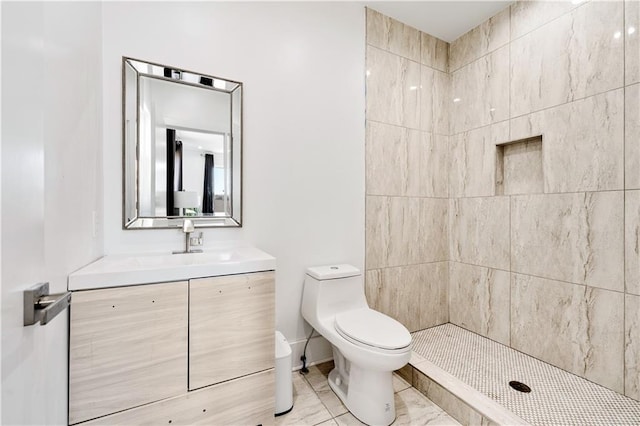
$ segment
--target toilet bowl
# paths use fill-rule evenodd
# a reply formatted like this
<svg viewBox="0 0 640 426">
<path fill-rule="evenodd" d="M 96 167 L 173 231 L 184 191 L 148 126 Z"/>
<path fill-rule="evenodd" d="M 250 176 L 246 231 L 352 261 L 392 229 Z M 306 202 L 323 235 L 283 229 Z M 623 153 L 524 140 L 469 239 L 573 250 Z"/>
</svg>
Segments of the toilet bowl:
<svg viewBox="0 0 640 426">
<path fill-rule="evenodd" d="M 392 377 L 392 372 L 408 364 L 411 354 L 411 336 L 406 328 L 395 320 L 377 311 L 370 309 L 366 301 L 362 276 L 358 269 L 350 265 L 343 264 L 308 268 L 305 277 L 302 306 L 302 314 L 306 321 L 332 345 L 335 368 L 330 372 L 328 380 L 330 386 L 353 415 L 365 424 L 389 426 L 396 418 Z"/>
</svg>

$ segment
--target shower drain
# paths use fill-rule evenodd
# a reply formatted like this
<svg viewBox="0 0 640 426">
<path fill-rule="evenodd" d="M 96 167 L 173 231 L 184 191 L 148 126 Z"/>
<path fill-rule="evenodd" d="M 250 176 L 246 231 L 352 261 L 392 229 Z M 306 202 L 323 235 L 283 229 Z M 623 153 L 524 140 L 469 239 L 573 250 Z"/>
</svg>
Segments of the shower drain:
<svg viewBox="0 0 640 426">
<path fill-rule="evenodd" d="M 520 392 L 527 393 L 531 392 L 531 388 L 527 385 L 518 381 L 510 381 L 509 383 L 510 387 Z"/>
</svg>

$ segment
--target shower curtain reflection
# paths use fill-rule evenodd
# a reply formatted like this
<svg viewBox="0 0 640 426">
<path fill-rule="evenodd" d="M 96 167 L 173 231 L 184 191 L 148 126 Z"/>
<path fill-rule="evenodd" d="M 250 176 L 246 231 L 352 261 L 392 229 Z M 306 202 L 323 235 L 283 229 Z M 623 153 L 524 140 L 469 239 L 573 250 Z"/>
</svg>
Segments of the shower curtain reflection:
<svg viewBox="0 0 640 426">
<path fill-rule="evenodd" d="M 203 197 L 202 214 L 214 214 L 214 156 L 211 154 L 205 154 L 204 177 Z"/>
</svg>

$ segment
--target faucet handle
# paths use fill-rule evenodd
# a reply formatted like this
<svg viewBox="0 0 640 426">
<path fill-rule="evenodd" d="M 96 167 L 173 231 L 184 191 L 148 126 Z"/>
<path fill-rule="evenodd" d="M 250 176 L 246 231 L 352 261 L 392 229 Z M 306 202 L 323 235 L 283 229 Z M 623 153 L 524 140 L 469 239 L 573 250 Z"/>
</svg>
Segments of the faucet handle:
<svg viewBox="0 0 640 426">
<path fill-rule="evenodd" d="M 185 233 L 189 233 L 194 232 L 195 228 L 192 220 L 188 219 L 184 219 L 183 224 L 183 232 Z"/>
<path fill-rule="evenodd" d="M 190 240 L 190 244 L 193 246 L 202 246 L 203 244 L 203 232 L 200 232 L 198 236 L 196 237 L 191 237 Z"/>
</svg>

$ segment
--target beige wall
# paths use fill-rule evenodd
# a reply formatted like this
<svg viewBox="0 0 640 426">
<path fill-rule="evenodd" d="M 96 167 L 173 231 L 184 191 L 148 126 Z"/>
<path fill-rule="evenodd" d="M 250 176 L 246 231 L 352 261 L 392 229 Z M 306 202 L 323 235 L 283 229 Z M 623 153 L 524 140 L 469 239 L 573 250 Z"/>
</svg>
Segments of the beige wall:
<svg viewBox="0 0 640 426">
<path fill-rule="evenodd" d="M 448 163 L 449 126 L 447 110 L 450 96 L 450 77 L 448 73 L 448 44 L 369 9 L 367 13 L 367 33 L 366 62 L 367 66 L 366 153 L 366 291 L 370 304 L 375 308 L 399 320 L 412 332 L 448 321 Z"/>
<path fill-rule="evenodd" d="M 402 97 L 391 101 L 369 76 L 367 90 L 367 290 L 374 305 L 417 330 L 447 320 L 500 342 L 631 397 L 640 400 L 640 144 L 640 5 L 636 1 L 518 2 L 451 43 L 448 56 L 451 91 L 439 111 L 450 108 L 449 167 L 441 154 L 440 169 L 418 167 L 402 159 L 415 131 L 438 133 L 438 127 L 414 129 L 426 102 Z M 412 33 L 401 25 L 376 16 L 377 31 L 386 30 L 386 37 L 373 37 L 369 12 L 367 69 L 377 70 L 378 56 L 397 61 L 395 77 L 414 75 L 401 65 L 413 63 L 400 52 L 388 53 L 395 35 Z M 449 256 L 433 258 L 434 236 L 449 228 Z M 441 182 L 441 173 L 448 174 L 448 191 L 415 194 L 410 191 L 424 183 Z M 438 203 L 445 192 L 449 199 L 447 224 L 437 223 L 430 203 Z M 423 271 L 429 267 L 435 269 L 448 259 L 448 290 L 434 283 L 435 274 Z M 421 106 L 402 119 L 379 109 L 414 104 Z M 498 145 L 542 135 L 542 142 L 502 147 Z M 377 139 L 381 127 L 408 137 Z M 448 310 L 433 303 L 448 292 Z M 419 94 L 428 99 L 439 91 L 425 93 L 424 84 Z M 371 46 L 386 41 L 388 49 Z M 447 273 L 439 271 L 443 283 L 447 280 Z"/>
</svg>

